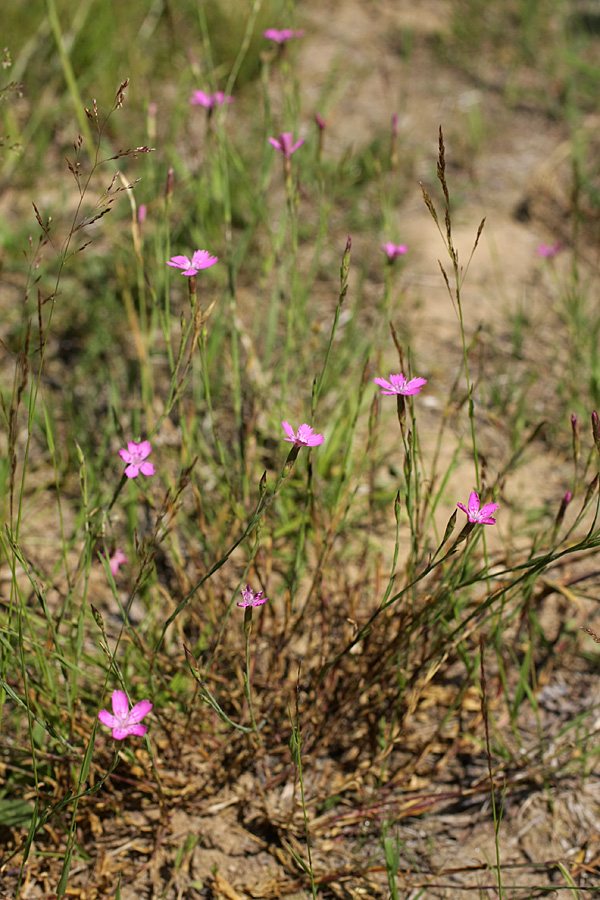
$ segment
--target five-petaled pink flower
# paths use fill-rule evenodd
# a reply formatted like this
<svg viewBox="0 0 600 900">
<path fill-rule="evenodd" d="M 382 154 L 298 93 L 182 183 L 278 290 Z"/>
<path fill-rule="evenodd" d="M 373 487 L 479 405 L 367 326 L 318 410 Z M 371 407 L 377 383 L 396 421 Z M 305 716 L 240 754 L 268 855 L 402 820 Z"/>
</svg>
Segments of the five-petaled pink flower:
<svg viewBox="0 0 600 900">
<path fill-rule="evenodd" d="M 282 426 L 287 436 L 284 440 L 291 442 L 296 446 L 306 446 L 308 447 L 317 446 L 323 443 L 324 439 L 322 434 L 314 433 L 313 428 L 307 424 L 303 424 L 298 427 L 297 434 L 295 434 L 291 426 L 287 421 L 282 421 Z"/>
<path fill-rule="evenodd" d="M 216 106 L 221 106 L 233 102 L 233 97 L 230 95 L 225 95 L 222 91 L 218 91 L 214 94 L 206 94 L 204 91 L 196 90 L 190 99 L 190 104 L 195 105 L 200 105 L 207 109 L 212 109 Z"/>
<path fill-rule="evenodd" d="M 130 441 L 127 446 L 127 451 L 122 447 L 119 451 L 121 458 L 128 464 L 125 470 L 125 475 L 129 478 L 134 478 L 138 476 L 140 472 L 145 476 L 153 475 L 155 471 L 153 464 L 145 461 L 152 451 L 151 443 L 143 440 L 140 444 Z"/>
<path fill-rule="evenodd" d="M 458 501 L 457 506 L 463 510 L 467 515 L 469 523 L 478 524 L 496 524 L 496 520 L 492 517 L 498 508 L 499 504 L 495 503 L 486 504 L 480 508 L 480 501 L 477 492 L 473 491 L 469 496 L 468 507 Z"/>
<path fill-rule="evenodd" d="M 241 590 L 242 600 L 237 602 L 237 606 L 242 608 L 249 607 L 257 607 L 267 602 L 268 598 L 263 595 L 263 589 L 255 593 L 248 583 L 245 588 Z"/>
<path fill-rule="evenodd" d="M 537 251 L 538 255 L 545 258 L 551 258 L 557 255 L 557 253 L 561 250 L 563 245 L 560 241 L 552 245 L 541 244 L 537 246 Z"/>
<path fill-rule="evenodd" d="M 128 562 L 128 560 L 124 553 L 121 549 L 116 549 L 115 551 L 108 559 L 110 570 L 114 578 L 117 574 L 118 570 L 120 566 Z"/>
<path fill-rule="evenodd" d="M 138 723 L 152 710 L 152 704 L 146 699 L 134 705 L 130 711 L 126 692 L 117 689 L 112 695 L 112 714 L 106 710 L 101 710 L 98 715 L 99 720 L 106 726 L 112 729 L 112 737 L 117 740 L 122 740 L 129 735 L 143 736 L 147 730 L 147 726 Z"/>
<path fill-rule="evenodd" d="M 386 395 L 401 395 L 408 396 L 417 394 L 427 382 L 425 378 L 417 377 L 407 380 L 403 374 L 390 374 L 390 382 L 382 378 L 374 378 L 374 382 L 382 388 L 381 394 Z"/>
<path fill-rule="evenodd" d="M 262 33 L 264 37 L 281 45 L 287 43 L 290 39 L 302 37 L 304 34 L 304 30 L 279 29 L 269 28 Z"/>
<path fill-rule="evenodd" d="M 305 142 L 302 138 L 293 145 L 293 135 L 290 133 L 281 133 L 278 140 L 272 137 L 268 139 L 271 144 L 275 149 L 284 154 L 285 159 L 288 160 L 292 157 L 290 156 Z"/>
<path fill-rule="evenodd" d="M 218 257 L 212 255 L 206 250 L 198 250 L 193 253 L 191 260 L 186 256 L 180 255 L 172 257 L 166 264 L 170 266 L 182 269 L 182 274 L 188 276 L 196 275 L 198 271 L 212 266 L 218 262 Z"/>
<path fill-rule="evenodd" d="M 387 242 L 381 245 L 381 249 L 385 252 L 389 262 L 393 262 L 397 258 L 403 255 L 407 252 L 407 245 L 397 245 L 392 242 Z"/>
</svg>

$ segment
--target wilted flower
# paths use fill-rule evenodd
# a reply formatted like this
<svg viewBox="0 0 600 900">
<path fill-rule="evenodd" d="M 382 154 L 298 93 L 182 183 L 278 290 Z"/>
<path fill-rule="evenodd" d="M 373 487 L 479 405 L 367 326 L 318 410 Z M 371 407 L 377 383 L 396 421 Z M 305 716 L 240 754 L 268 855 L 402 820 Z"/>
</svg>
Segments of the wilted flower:
<svg viewBox="0 0 600 900">
<path fill-rule="evenodd" d="M 280 29 L 269 28 L 262 33 L 264 37 L 281 45 L 287 43 L 290 39 L 302 37 L 304 34 L 304 30 Z"/>
<path fill-rule="evenodd" d="M 152 704 L 146 699 L 134 705 L 130 711 L 126 692 L 117 689 L 112 695 L 112 714 L 105 710 L 101 710 L 98 715 L 99 720 L 106 726 L 112 729 L 112 737 L 117 740 L 122 740 L 130 735 L 143 736 L 147 730 L 147 726 L 138 723 L 152 710 Z"/>
<path fill-rule="evenodd" d="M 479 524 L 495 524 L 496 520 L 492 516 L 498 508 L 499 504 L 495 503 L 486 504 L 480 508 L 480 501 L 477 492 L 474 491 L 470 494 L 467 508 L 460 502 L 456 505 L 466 513 L 470 523 Z"/>
<path fill-rule="evenodd" d="M 381 248 L 386 254 L 389 262 L 393 262 L 397 257 L 404 255 L 407 251 L 407 245 L 397 245 L 392 242 L 387 242 L 383 244 L 382 243 Z"/>
<path fill-rule="evenodd" d="M 263 589 L 255 593 L 248 583 L 245 588 L 241 590 L 242 600 L 237 602 L 237 606 L 242 608 L 249 607 L 257 607 L 267 602 L 268 598 L 263 595 Z"/>
<path fill-rule="evenodd" d="M 290 425 L 287 421 L 282 421 L 282 426 L 287 436 L 284 440 L 291 442 L 296 446 L 305 446 L 310 447 L 319 445 L 323 443 L 324 439 L 322 434 L 314 433 L 313 428 L 307 424 L 301 424 L 298 428 L 296 435 Z"/>
<path fill-rule="evenodd" d="M 148 441 L 144 441 L 138 444 L 134 442 L 128 442 L 127 449 L 122 448 L 118 451 L 121 457 L 128 464 L 125 470 L 125 475 L 129 478 L 134 478 L 138 476 L 140 472 L 145 476 L 153 475 L 155 471 L 153 464 L 145 461 L 152 451 L 151 443 Z"/>
<path fill-rule="evenodd" d="M 214 94 L 206 94 L 204 91 L 196 90 L 190 99 L 190 104 L 195 105 L 200 105 L 207 109 L 212 109 L 216 106 L 221 106 L 233 102 L 233 97 L 230 95 L 225 95 L 222 91 L 218 91 Z"/>
<path fill-rule="evenodd" d="M 537 246 L 537 251 L 538 255 L 545 258 L 551 258 L 557 255 L 557 253 L 561 250 L 563 245 L 560 241 L 552 245 L 541 244 Z"/>
<path fill-rule="evenodd" d="M 211 254 L 205 250 L 196 250 L 190 260 L 187 256 L 180 255 L 172 257 L 167 263 L 167 265 L 185 270 L 181 274 L 188 276 L 196 275 L 198 271 L 212 266 L 218 262 L 218 257 L 209 255 Z"/>
<path fill-rule="evenodd" d="M 271 137 L 267 138 L 274 148 L 283 154 L 286 160 L 290 159 L 292 154 L 305 142 L 304 139 L 300 139 L 293 145 L 293 135 L 290 133 L 281 133 L 278 139 Z"/>
<path fill-rule="evenodd" d="M 108 557 L 109 566 L 111 572 L 114 578 L 117 573 L 120 566 L 128 562 L 128 560 L 124 553 L 121 549 L 116 549 L 114 553 Z"/>
<path fill-rule="evenodd" d="M 417 394 L 428 381 L 423 378 L 417 377 L 407 380 L 403 374 L 390 374 L 390 382 L 382 378 L 373 378 L 374 382 L 383 389 L 381 393 L 385 395 L 401 395 L 408 396 Z"/>
</svg>

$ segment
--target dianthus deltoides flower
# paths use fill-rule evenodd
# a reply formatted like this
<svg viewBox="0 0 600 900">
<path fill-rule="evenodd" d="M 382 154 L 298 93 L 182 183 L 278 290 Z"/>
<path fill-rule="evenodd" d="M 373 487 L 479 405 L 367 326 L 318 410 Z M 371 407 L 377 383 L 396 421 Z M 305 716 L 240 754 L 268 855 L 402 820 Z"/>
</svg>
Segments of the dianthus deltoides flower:
<svg viewBox="0 0 600 900">
<path fill-rule="evenodd" d="M 282 426 L 287 436 L 283 440 L 291 442 L 297 447 L 306 446 L 308 447 L 317 446 L 323 443 L 324 439 L 324 435 L 315 433 L 312 427 L 307 424 L 302 424 L 299 426 L 296 435 L 290 424 L 286 421 L 282 421 Z"/>
<path fill-rule="evenodd" d="M 190 99 L 190 104 L 195 105 L 200 105 L 207 109 L 212 109 L 216 106 L 221 106 L 233 102 L 233 97 L 230 95 L 225 95 L 223 91 L 218 91 L 214 94 L 206 94 L 204 91 L 196 90 Z"/>
<path fill-rule="evenodd" d="M 218 262 L 218 257 L 210 255 L 209 251 L 205 250 L 196 250 L 191 259 L 186 256 L 180 255 L 172 257 L 167 263 L 169 266 L 182 269 L 182 274 L 186 276 L 191 276 L 196 275 L 198 271 L 212 266 Z"/>
<path fill-rule="evenodd" d="M 113 554 L 108 557 L 109 567 L 113 577 L 117 575 L 120 566 L 128 562 L 128 560 L 124 553 L 121 549 L 117 548 Z"/>
<path fill-rule="evenodd" d="M 496 521 L 493 517 L 493 512 L 494 514 L 500 505 L 496 503 L 492 503 L 486 504 L 480 508 L 480 500 L 476 490 L 470 493 L 467 507 L 458 501 L 457 506 L 467 514 L 468 522 L 474 524 L 496 524 Z"/>
<path fill-rule="evenodd" d="M 393 262 L 397 257 L 404 255 L 407 251 L 407 245 L 397 245 L 392 242 L 387 242 L 381 245 L 381 249 L 385 252 L 389 262 Z"/>
<path fill-rule="evenodd" d="M 561 242 L 556 243 L 552 245 L 541 244 L 537 246 L 537 251 L 538 255 L 545 258 L 552 258 L 559 253 L 563 246 Z"/>
<path fill-rule="evenodd" d="M 106 726 L 112 729 L 112 737 L 117 740 L 122 740 L 130 735 L 143 736 L 147 730 L 147 726 L 139 723 L 152 710 L 152 704 L 148 699 L 135 704 L 130 711 L 126 692 L 117 689 L 112 695 L 112 714 L 106 710 L 101 710 L 98 715 L 99 720 Z"/>
<path fill-rule="evenodd" d="M 121 457 L 128 464 L 125 470 L 125 475 L 129 478 L 136 478 L 141 473 L 146 476 L 153 475 L 155 471 L 153 464 L 145 461 L 152 451 L 151 443 L 148 441 L 137 443 L 129 441 L 126 449 L 122 448 L 118 451 Z"/>
<path fill-rule="evenodd" d="M 404 375 L 400 374 L 390 374 L 390 382 L 383 378 L 374 378 L 374 382 L 382 388 L 381 394 L 385 395 L 399 395 L 408 396 L 417 394 L 427 382 L 425 378 L 417 377 L 407 380 Z"/>
<path fill-rule="evenodd" d="M 271 137 L 267 138 L 274 148 L 283 154 L 286 160 L 290 160 L 291 156 L 305 141 L 304 139 L 300 139 L 294 145 L 293 140 L 293 135 L 290 133 L 281 133 L 278 139 Z"/>
<path fill-rule="evenodd" d="M 282 45 L 294 38 L 302 37 L 304 34 L 304 30 L 278 29 L 271 28 L 266 30 L 262 33 L 264 37 L 277 43 Z"/>
<path fill-rule="evenodd" d="M 248 583 L 245 588 L 241 590 L 242 600 L 237 602 L 237 606 L 242 608 L 251 607 L 256 607 L 264 604 L 268 599 L 264 594 L 263 589 L 255 593 Z"/>
</svg>

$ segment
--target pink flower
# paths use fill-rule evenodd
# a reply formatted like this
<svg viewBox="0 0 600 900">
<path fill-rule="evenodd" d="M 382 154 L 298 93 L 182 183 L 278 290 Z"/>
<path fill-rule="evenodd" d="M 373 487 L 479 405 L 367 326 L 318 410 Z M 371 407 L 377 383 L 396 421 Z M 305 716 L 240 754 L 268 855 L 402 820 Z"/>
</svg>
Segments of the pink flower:
<svg viewBox="0 0 600 900">
<path fill-rule="evenodd" d="M 125 475 L 129 478 L 134 478 L 138 476 L 140 472 L 145 476 L 153 475 L 155 471 L 153 464 L 144 461 L 150 454 L 152 450 L 150 441 L 144 441 L 138 444 L 134 442 L 128 442 L 127 451 L 123 448 L 119 450 L 120 457 L 128 464 L 125 470 Z"/>
<path fill-rule="evenodd" d="M 282 29 L 280 30 L 272 28 L 263 31 L 263 36 L 268 39 L 274 41 L 280 45 L 287 43 L 290 39 L 302 37 L 305 34 L 303 30 Z"/>
<path fill-rule="evenodd" d="M 381 245 L 381 249 L 386 253 L 389 262 L 393 262 L 397 257 L 404 255 L 407 251 L 407 245 L 397 245 L 392 242 L 388 242 Z"/>
<path fill-rule="evenodd" d="M 272 137 L 268 139 L 271 144 L 275 149 L 284 154 L 285 157 L 288 161 L 291 157 L 291 155 L 305 142 L 302 138 L 293 145 L 293 137 L 291 133 L 281 133 L 278 140 Z"/>
<path fill-rule="evenodd" d="M 403 395 L 405 396 L 414 395 L 420 392 L 423 386 L 427 383 L 426 379 L 418 377 L 407 380 L 403 374 L 390 374 L 390 382 L 382 378 L 374 378 L 374 382 L 382 388 L 381 394 L 386 395 Z"/>
<path fill-rule="evenodd" d="M 552 245 L 541 244 L 537 246 L 537 251 L 538 255 L 545 258 L 551 258 L 557 255 L 563 246 L 561 242 L 556 243 Z"/>
<path fill-rule="evenodd" d="M 496 520 L 491 516 L 498 508 L 499 504 L 495 503 L 486 504 L 480 508 L 480 501 L 477 492 L 473 491 L 469 496 L 468 507 L 459 502 L 457 506 L 463 510 L 467 515 L 469 523 L 480 524 L 495 524 Z"/>
<path fill-rule="evenodd" d="M 314 433 L 313 428 L 307 424 L 303 424 L 298 427 L 297 433 L 295 436 L 293 429 L 287 421 L 282 421 L 282 426 L 287 436 L 284 440 L 294 443 L 295 446 L 306 446 L 308 447 L 317 446 L 323 443 L 324 439 L 323 435 Z"/>
<path fill-rule="evenodd" d="M 320 112 L 315 112 L 315 121 L 320 131 L 323 131 L 326 127 L 326 123 L 322 116 L 318 113 Z"/>
<path fill-rule="evenodd" d="M 115 551 L 108 559 L 110 570 L 114 578 L 117 573 L 120 566 L 128 562 L 128 560 L 123 551 L 117 548 Z"/>
<path fill-rule="evenodd" d="M 185 270 L 181 274 L 188 276 L 192 276 L 202 269 L 210 267 L 218 262 L 218 257 L 210 255 L 208 251 L 204 250 L 198 250 L 194 252 L 191 260 L 186 256 L 180 255 L 172 257 L 167 263 L 167 265 Z"/>
<path fill-rule="evenodd" d="M 242 601 L 238 601 L 236 605 L 243 608 L 248 607 L 257 607 L 267 602 L 268 598 L 262 594 L 265 593 L 261 590 L 255 593 L 248 583 L 246 586 L 241 592 L 242 596 Z"/>
<path fill-rule="evenodd" d="M 147 725 L 138 724 L 152 710 L 152 704 L 146 699 L 134 705 L 130 711 L 126 692 L 117 689 L 112 695 L 112 703 L 113 715 L 106 710 L 101 710 L 98 715 L 99 720 L 106 726 L 112 729 L 112 737 L 117 740 L 122 740 L 131 734 L 142 736 L 147 732 Z"/>
<path fill-rule="evenodd" d="M 232 102 L 234 98 L 230 95 L 225 95 L 222 91 L 218 91 L 214 94 L 206 94 L 204 91 L 196 90 L 190 99 L 190 104 L 195 105 L 200 105 L 207 109 L 212 109 L 216 106 L 221 106 Z"/>
</svg>

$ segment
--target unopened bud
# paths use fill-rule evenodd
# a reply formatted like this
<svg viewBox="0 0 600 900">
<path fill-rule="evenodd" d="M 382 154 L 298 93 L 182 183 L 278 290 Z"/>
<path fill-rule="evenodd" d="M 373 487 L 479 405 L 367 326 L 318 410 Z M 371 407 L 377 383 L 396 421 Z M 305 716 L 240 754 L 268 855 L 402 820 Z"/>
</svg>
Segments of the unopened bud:
<svg viewBox="0 0 600 900">
<path fill-rule="evenodd" d="M 566 509 L 572 498 L 572 493 L 569 491 L 565 493 L 565 494 L 561 501 L 561 504 L 558 511 L 555 522 L 554 529 L 555 533 L 557 531 L 563 521 Z"/>
<path fill-rule="evenodd" d="M 449 520 L 446 527 L 442 541 L 442 545 L 446 542 L 453 532 L 455 528 L 456 524 L 457 516 L 457 510 L 455 510 Z"/>
<path fill-rule="evenodd" d="M 600 454 L 600 420 L 596 411 L 592 411 L 592 425 L 593 437 L 596 448 Z"/>
<path fill-rule="evenodd" d="M 576 465 L 579 461 L 581 448 L 580 444 L 579 425 L 577 416 L 573 414 L 571 416 L 572 438 L 573 454 Z"/>
<path fill-rule="evenodd" d="M 399 523 L 399 521 L 401 510 L 401 501 L 400 494 L 398 491 L 394 502 L 394 511 L 396 522 Z"/>
</svg>

